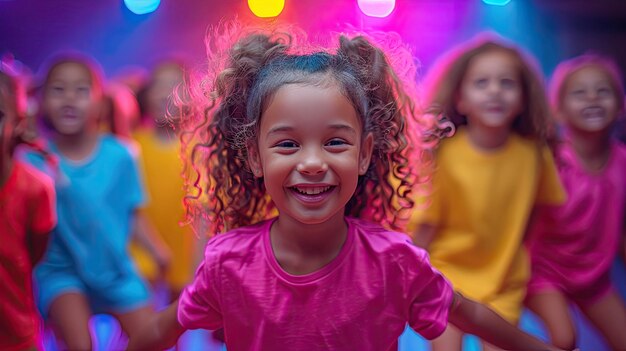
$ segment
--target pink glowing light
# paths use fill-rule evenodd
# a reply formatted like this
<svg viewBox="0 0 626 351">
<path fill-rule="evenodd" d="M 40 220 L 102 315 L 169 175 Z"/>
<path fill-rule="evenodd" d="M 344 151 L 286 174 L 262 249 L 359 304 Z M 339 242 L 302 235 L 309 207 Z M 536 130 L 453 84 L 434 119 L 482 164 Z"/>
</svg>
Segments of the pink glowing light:
<svg viewBox="0 0 626 351">
<path fill-rule="evenodd" d="M 394 10 L 395 6 L 395 0 L 357 0 L 358 5 L 362 12 L 366 15 L 372 17 L 377 17 L 382 18 L 386 17 Z"/>
</svg>

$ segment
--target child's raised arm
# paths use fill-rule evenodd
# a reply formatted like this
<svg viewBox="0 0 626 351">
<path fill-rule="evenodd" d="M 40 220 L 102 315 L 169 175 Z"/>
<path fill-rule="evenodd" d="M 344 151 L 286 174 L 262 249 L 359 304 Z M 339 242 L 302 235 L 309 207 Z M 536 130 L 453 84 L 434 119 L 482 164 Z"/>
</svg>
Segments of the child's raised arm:
<svg viewBox="0 0 626 351">
<path fill-rule="evenodd" d="M 506 350 L 529 350 L 555 351 L 562 350 L 546 343 L 520 330 L 506 321 L 492 310 L 483 305 L 468 299 L 455 292 L 454 300 L 449 315 L 449 322 L 453 324 L 464 332 L 475 335 L 480 338 L 496 346 Z"/>
<path fill-rule="evenodd" d="M 179 323 L 177 318 L 178 304 L 178 299 L 165 309 L 154 315 L 154 319 L 146 320 L 142 329 L 137 335 L 129 340 L 128 350 L 162 350 L 172 347 L 185 330 Z"/>
</svg>

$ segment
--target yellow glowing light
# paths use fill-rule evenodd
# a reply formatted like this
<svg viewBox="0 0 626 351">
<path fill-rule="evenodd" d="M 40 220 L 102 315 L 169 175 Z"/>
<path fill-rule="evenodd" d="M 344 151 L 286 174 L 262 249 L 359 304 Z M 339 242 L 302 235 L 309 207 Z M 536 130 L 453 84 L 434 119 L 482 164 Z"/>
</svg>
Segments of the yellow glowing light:
<svg viewBox="0 0 626 351">
<path fill-rule="evenodd" d="M 284 8 L 285 2 L 284 0 L 248 0 L 248 4 L 251 11 L 257 16 L 262 18 L 275 17 L 281 13 Z"/>
</svg>

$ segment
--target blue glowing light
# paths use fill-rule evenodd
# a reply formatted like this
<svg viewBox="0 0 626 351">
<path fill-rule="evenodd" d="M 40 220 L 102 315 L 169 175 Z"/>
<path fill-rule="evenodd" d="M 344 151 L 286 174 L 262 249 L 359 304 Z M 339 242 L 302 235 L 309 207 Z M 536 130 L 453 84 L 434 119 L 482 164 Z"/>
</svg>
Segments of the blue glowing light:
<svg viewBox="0 0 626 351">
<path fill-rule="evenodd" d="M 160 4 L 160 0 L 124 0 L 124 3 L 129 10 L 134 13 L 138 15 L 147 14 L 153 12 L 158 8 Z"/>
<path fill-rule="evenodd" d="M 512 0 L 483 0 L 484 3 L 490 5 L 500 6 L 504 6 L 508 4 Z"/>
</svg>

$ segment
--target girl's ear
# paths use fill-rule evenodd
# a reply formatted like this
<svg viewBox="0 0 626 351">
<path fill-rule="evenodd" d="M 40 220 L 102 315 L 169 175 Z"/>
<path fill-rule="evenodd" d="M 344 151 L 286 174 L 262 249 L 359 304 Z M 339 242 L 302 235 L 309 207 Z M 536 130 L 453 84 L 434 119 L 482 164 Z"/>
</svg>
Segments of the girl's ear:
<svg viewBox="0 0 626 351">
<path fill-rule="evenodd" d="M 367 171 L 369 167 L 373 150 L 374 143 L 373 138 L 373 133 L 368 133 L 363 141 L 359 156 L 359 175 L 364 175 Z"/>
<path fill-rule="evenodd" d="M 258 146 L 254 143 L 249 143 L 247 147 L 248 163 L 251 170 L 255 178 L 259 178 L 263 177 L 263 171 L 259 153 L 258 150 Z"/>
</svg>

